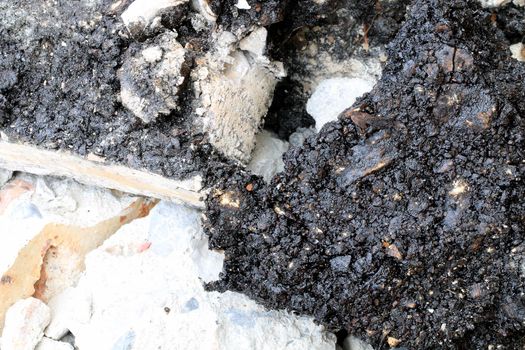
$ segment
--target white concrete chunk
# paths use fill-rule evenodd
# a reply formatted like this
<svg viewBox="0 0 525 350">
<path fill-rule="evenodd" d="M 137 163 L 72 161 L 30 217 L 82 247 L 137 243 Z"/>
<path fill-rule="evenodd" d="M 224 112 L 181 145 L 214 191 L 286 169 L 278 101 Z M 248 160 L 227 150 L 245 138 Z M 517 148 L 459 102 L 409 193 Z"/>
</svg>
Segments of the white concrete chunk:
<svg viewBox="0 0 525 350">
<path fill-rule="evenodd" d="M 248 0 L 238 0 L 237 4 L 235 6 L 240 9 L 244 9 L 246 10 L 251 9 L 251 7 L 247 1 Z"/>
<path fill-rule="evenodd" d="M 223 255 L 207 250 L 207 242 L 200 225 L 200 212 L 170 203 L 160 202 L 148 216 L 126 225 L 86 258 L 86 272 L 75 289 L 89 297 L 79 305 L 76 297 L 72 294 L 71 304 L 77 303 L 77 307 L 90 310 L 88 318 L 72 320 L 65 327 L 75 335 L 75 344 L 80 350 L 101 349 L 151 350 L 156 349 L 205 349 L 228 350 L 262 349 L 333 350 L 335 346 L 335 337 L 325 332 L 309 318 L 295 316 L 283 311 L 268 311 L 243 295 L 229 292 L 223 294 L 204 291 L 203 282 L 217 279 L 222 267 Z M 60 310 L 53 306 L 53 318 L 59 317 Z"/>
<path fill-rule="evenodd" d="M 490 8 L 502 6 L 507 4 L 511 2 L 513 0 L 480 0 L 481 5 L 484 7 L 490 7 Z"/>
<path fill-rule="evenodd" d="M 255 145 L 256 135 L 272 101 L 274 89 L 280 73 L 270 61 L 250 59 L 248 52 L 235 49 L 236 39 L 234 35 L 228 32 L 217 33 L 216 47 L 208 54 L 204 63 L 193 71 L 194 86 L 196 95 L 200 97 L 195 108 L 203 113 L 202 128 L 209 135 L 210 143 L 228 158 L 244 163 L 248 162 Z"/>
<path fill-rule="evenodd" d="M 50 310 L 48 306 L 39 300 L 34 298 L 27 298 L 16 303 L 8 310 L 5 321 L 5 325 L 2 336 L 1 350 L 34 350 L 36 345 L 39 343 L 43 336 L 43 331 L 50 321 Z"/>
<path fill-rule="evenodd" d="M 269 131 L 263 130 L 256 136 L 256 146 L 251 160 L 247 166 L 254 174 L 262 176 L 266 182 L 270 182 L 275 174 L 284 170 L 284 163 L 282 159 L 283 154 L 288 150 L 289 146 L 288 142 L 282 141 Z"/>
<path fill-rule="evenodd" d="M 512 54 L 512 57 L 518 60 L 518 61 L 525 62 L 525 45 L 522 43 L 517 43 L 509 46 L 510 49 Z"/>
<path fill-rule="evenodd" d="M 267 32 L 266 28 L 261 27 L 256 29 L 252 32 L 246 37 L 240 41 L 239 46 L 241 50 L 248 51 L 258 58 L 264 56 L 265 48 L 266 48 Z"/>
<path fill-rule="evenodd" d="M 323 81 L 319 84 L 308 101 L 306 106 L 307 112 L 316 120 L 316 129 L 320 130 L 325 123 L 337 120 L 338 115 L 354 103 L 356 99 L 372 89 L 376 80 L 367 80 L 360 78 L 331 78 Z"/>
<path fill-rule="evenodd" d="M 122 104 L 136 116 L 146 123 L 154 122 L 158 116 L 168 114 L 177 107 L 178 94 L 179 88 L 185 80 L 185 75 L 184 71 L 188 69 L 185 60 L 186 51 L 176 40 L 177 34 L 169 31 L 158 36 L 151 45 L 147 45 L 140 51 L 132 55 L 126 55 L 122 68 L 119 72 L 121 90 L 120 93 Z"/>
</svg>

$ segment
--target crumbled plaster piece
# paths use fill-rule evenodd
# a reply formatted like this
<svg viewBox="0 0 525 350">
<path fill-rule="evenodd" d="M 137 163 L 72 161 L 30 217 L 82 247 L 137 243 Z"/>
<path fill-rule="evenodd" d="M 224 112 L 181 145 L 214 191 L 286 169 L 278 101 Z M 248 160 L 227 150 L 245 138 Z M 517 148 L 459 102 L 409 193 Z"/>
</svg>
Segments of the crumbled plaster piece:
<svg viewBox="0 0 525 350">
<path fill-rule="evenodd" d="M 132 350 L 201 348 L 206 349 L 305 349 L 334 350 L 335 336 L 326 333 L 309 318 L 295 316 L 283 311 L 268 311 L 243 295 L 230 292 L 222 294 L 215 292 L 205 292 L 202 281 L 216 280 L 222 269 L 223 255 L 207 250 L 207 240 L 202 231 L 200 223 L 200 212 L 171 203 L 161 202 L 151 211 L 150 215 L 125 226 L 96 250 L 89 254 L 86 260 L 86 272 L 74 289 L 83 296 L 69 292 L 72 298 L 67 315 L 67 327 L 75 337 L 75 344 L 80 349 L 127 349 Z M 50 327 L 62 311 L 52 305 L 53 317 Z M 73 307 L 91 311 L 77 313 L 73 312 Z"/>
<path fill-rule="evenodd" d="M 525 7 L 525 0 L 513 0 L 513 3 L 516 5 L 520 6 Z"/>
<path fill-rule="evenodd" d="M 53 340 L 48 338 L 44 337 L 37 346 L 35 350 L 74 350 L 73 346 L 67 343 Z"/>
<path fill-rule="evenodd" d="M 323 81 L 319 84 L 308 101 L 306 106 L 307 112 L 315 119 L 317 131 L 321 129 L 323 125 L 331 121 L 337 120 L 338 115 L 353 104 L 356 99 L 372 89 L 375 83 L 373 79 L 367 80 L 360 78 L 331 78 Z"/>
<path fill-rule="evenodd" d="M 32 223 L 36 227 L 42 227 L 34 237 L 22 237 L 29 240 L 24 246 L 14 252 L 18 254 L 8 269 L 2 272 L 0 287 L 0 328 L 3 327 L 5 314 L 8 308 L 18 300 L 32 296 L 47 301 L 65 288 L 75 283 L 84 267 L 84 257 L 87 253 L 100 245 L 105 239 L 113 234 L 123 225 L 137 218 L 148 214 L 149 210 L 156 203 L 143 199 L 137 199 L 127 208 L 113 217 L 89 227 L 52 223 L 47 223 L 43 221 Z M 12 234 L 14 229 L 8 226 L 9 230 L 2 230 Z M 17 238 L 16 242 L 24 243 Z M 29 231 L 32 236 L 34 231 Z M 15 223 L 14 227 L 20 227 Z"/>
<path fill-rule="evenodd" d="M 267 58 L 255 60 L 249 52 L 236 49 L 238 45 L 237 38 L 232 33 L 225 31 L 216 34 L 215 48 L 209 52 L 192 74 L 194 82 L 195 94 L 199 97 L 196 103 L 196 111 L 204 117 L 201 119 L 203 132 L 208 133 L 210 141 L 217 149 L 227 157 L 243 163 L 248 161 L 255 145 L 256 135 L 272 101 L 274 88 L 278 80 L 284 73 L 275 62 L 270 62 Z M 253 48 L 267 45 L 264 36 L 256 35 L 247 47 Z M 256 44 L 256 39 L 261 41 Z"/>
<path fill-rule="evenodd" d="M 177 107 L 177 103 L 179 87 L 184 83 L 185 77 L 189 71 L 185 60 L 186 51 L 176 40 L 177 34 L 169 30 L 157 36 L 153 44 L 147 44 L 137 52 L 130 53 L 133 49 L 129 49 L 119 74 L 121 87 L 121 97 L 123 105 L 131 111 L 139 118 L 146 123 L 152 122 L 160 115 L 168 114 Z"/>
<path fill-rule="evenodd" d="M 522 43 L 517 43 L 509 46 L 510 49 L 512 54 L 512 57 L 518 60 L 518 61 L 525 62 L 525 45 Z"/>
<path fill-rule="evenodd" d="M 241 50 L 247 51 L 253 54 L 255 58 L 259 58 L 263 57 L 266 47 L 266 43 L 268 32 L 267 34 L 267 29 L 263 27 L 259 27 L 253 31 L 246 37 L 239 42 L 239 46 Z"/>
<path fill-rule="evenodd" d="M 371 345 L 370 345 L 363 341 L 351 335 L 346 338 L 345 339 L 343 343 L 343 350 L 374 350 Z"/>
<path fill-rule="evenodd" d="M 172 7 L 178 6 L 188 2 L 188 0 L 134 0 L 122 14 L 121 17 L 126 26 L 132 35 L 136 35 L 139 34 L 150 25 L 153 19 L 163 10 Z"/>
<path fill-rule="evenodd" d="M 9 308 L 6 314 L 5 325 L 2 336 L 1 350 L 34 350 L 36 345 L 39 343 L 43 336 L 43 331 L 50 321 L 50 310 L 48 306 L 36 298 L 29 298 L 19 301 Z"/>
<path fill-rule="evenodd" d="M 237 52 L 233 55 L 234 61 L 224 75 L 212 77 L 209 83 L 203 87 L 203 91 L 210 99 L 207 119 L 203 128 L 210 134 L 210 142 L 227 157 L 246 163 L 254 147 L 256 133 L 271 103 L 275 86 L 277 82 L 273 74 L 263 67 L 252 66 L 242 52 Z"/>
<path fill-rule="evenodd" d="M 289 146 L 288 142 L 282 141 L 269 131 L 263 130 L 256 136 L 256 145 L 252 155 L 252 158 L 246 167 L 255 174 L 263 177 L 266 182 L 270 182 L 275 174 L 284 170 L 284 163 L 281 156 L 288 150 Z"/>
</svg>

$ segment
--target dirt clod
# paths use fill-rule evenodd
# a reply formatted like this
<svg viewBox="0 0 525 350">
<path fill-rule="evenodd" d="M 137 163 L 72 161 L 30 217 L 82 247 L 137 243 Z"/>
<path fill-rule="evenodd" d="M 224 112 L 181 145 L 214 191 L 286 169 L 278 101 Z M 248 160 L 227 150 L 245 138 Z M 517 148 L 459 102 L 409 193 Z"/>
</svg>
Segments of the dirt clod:
<svg viewBox="0 0 525 350">
<path fill-rule="evenodd" d="M 293 148 L 285 156 L 285 171 L 274 178 L 270 185 L 241 169 L 229 167 L 213 173 L 217 188 L 237 199 L 238 206 L 235 210 L 221 203 L 221 196 L 208 197 L 205 227 L 210 238 L 210 247 L 225 250 L 226 258 L 222 280 L 208 286 L 212 289 L 240 291 L 273 309 L 285 309 L 312 316 L 332 331 L 345 330 L 368 341 L 377 349 L 400 345 L 407 349 L 523 349 L 525 336 L 525 275 L 523 270 L 525 237 L 525 65 L 511 58 L 504 30 L 491 22 L 491 12 L 480 8 L 476 1 L 415 0 L 409 8 L 406 21 L 388 48 L 388 61 L 381 79 L 372 91 L 356 102 L 352 108 L 366 106 L 362 112 L 388 120 L 392 128 L 368 122 L 358 126 L 349 117 L 325 125 L 316 138 L 308 138 L 302 148 Z M 248 192 L 243 188 L 247 182 L 254 183 L 254 191 Z M 387 158 L 388 166 L 373 167 Z"/>
</svg>

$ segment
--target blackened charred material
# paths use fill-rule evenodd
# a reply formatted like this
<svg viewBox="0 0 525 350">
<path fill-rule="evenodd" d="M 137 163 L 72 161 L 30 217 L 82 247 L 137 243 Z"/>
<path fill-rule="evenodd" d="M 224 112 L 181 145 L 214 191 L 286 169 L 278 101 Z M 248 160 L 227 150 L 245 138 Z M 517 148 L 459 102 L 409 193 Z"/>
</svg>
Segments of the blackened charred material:
<svg viewBox="0 0 525 350">
<path fill-rule="evenodd" d="M 306 113 L 305 105 L 312 92 L 306 89 L 301 77 L 309 77 L 324 69 L 321 63 L 316 67 L 307 61 L 305 54 L 309 47 L 315 47 L 318 53 L 311 55 L 310 60 L 317 61 L 327 58 L 320 58 L 322 53 L 329 55 L 334 62 L 346 62 L 351 59 L 365 59 L 369 56 L 368 48 L 381 46 L 391 41 L 403 21 L 408 0 L 382 1 L 327 0 L 319 4 L 313 0 L 293 1 L 287 3 L 285 20 L 269 27 L 269 52 L 275 59 L 283 61 L 288 73 L 288 78 L 276 86 L 273 103 L 270 109 L 264 126 L 274 131 L 282 138 L 286 138 L 299 127 L 311 127 L 315 121 Z"/>
<path fill-rule="evenodd" d="M 285 15 L 285 10 L 288 0 L 271 0 L 256 2 L 252 2 L 252 6 L 248 4 L 249 8 L 237 8 L 238 0 L 211 0 L 210 7 L 217 16 L 217 24 L 222 26 L 226 29 L 235 32 L 240 30 L 242 32 L 254 25 L 263 26 L 267 26 L 282 21 Z"/>
<path fill-rule="evenodd" d="M 135 168 L 144 168 L 168 177 L 182 178 L 201 171 L 211 158 L 218 158 L 207 143 L 205 136 L 194 132 L 190 127 L 193 117 L 190 105 L 194 97 L 191 89 L 184 89 L 179 97 L 180 108 L 169 115 L 160 117 L 153 125 L 144 125 L 119 102 L 120 85 L 117 73 L 122 64 L 127 49 L 133 41 L 118 16 L 125 7 L 112 8 L 114 1 L 102 0 L 81 3 L 64 1 L 48 2 L 25 0 L 0 0 L 0 128 L 14 141 L 18 140 L 49 149 L 63 149 L 84 156 L 91 153 L 104 157 L 109 161 Z M 207 35 L 197 33 L 192 29 L 185 6 L 179 9 L 174 8 L 164 11 L 161 16 L 162 22 L 152 33 L 147 34 L 153 36 L 164 30 L 176 29 L 179 35 L 177 40 L 184 45 L 189 44 L 192 49 L 189 53 L 189 65 L 194 53 L 204 49 L 208 41 Z M 156 39 L 145 36 L 145 46 Z"/>
<path fill-rule="evenodd" d="M 378 128 L 368 123 L 364 136 L 350 117 L 325 125 L 317 137 L 308 139 L 302 148 L 290 150 L 285 156 L 285 171 L 275 177 L 268 187 L 260 179 L 242 171 L 229 168 L 214 173 L 218 182 L 207 201 L 206 226 L 211 248 L 224 249 L 226 256 L 223 279 L 210 285 L 210 289 L 240 291 L 273 309 L 286 309 L 313 316 L 331 330 L 344 329 L 371 342 L 376 349 L 388 348 L 388 336 L 407 349 L 487 349 L 491 345 L 511 349 L 523 349 L 525 334 L 525 283 L 523 267 L 525 260 L 525 65 L 511 58 L 503 32 L 492 24 L 491 13 L 480 9 L 476 1 L 416 0 L 410 8 L 408 19 L 389 47 L 389 60 L 381 80 L 372 91 L 356 102 L 355 107 L 366 106 L 366 113 L 400 123 L 401 128 Z"/>
<path fill-rule="evenodd" d="M 307 113 L 306 109 L 307 97 L 304 93 L 302 86 L 287 77 L 282 81 L 277 84 L 274 94 L 272 104 L 265 119 L 265 128 L 274 131 L 281 139 L 286 139 L 300 127 L 310 127 L 315 125 L 315 120 Z"/>
<path fill-rule="evenodd" d="M 512 45 L 513 44 L 519 42 L 525 42 L 525 12 L 524 8 L 513 3 L 511 3 L 506 6 L 498 8 L 494 11 L 497 24 L 503 31 L 505 35 Z"/>
</svg>

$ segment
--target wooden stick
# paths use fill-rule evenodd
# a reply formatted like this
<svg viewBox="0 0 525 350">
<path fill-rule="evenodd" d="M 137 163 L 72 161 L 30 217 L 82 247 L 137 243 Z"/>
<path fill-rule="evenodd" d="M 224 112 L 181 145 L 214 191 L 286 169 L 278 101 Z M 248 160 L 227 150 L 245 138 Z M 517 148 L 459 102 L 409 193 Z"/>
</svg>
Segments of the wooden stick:
<svg viewBox="0 0 525 350">
<path fill-rule="evenodd" d="M 201 176 L 196 176 L 186 180 L 173 180 L 146 171 L 136 170 L 122 166 L 112 165 L 86 159 L 60 151 L 54 151 L 42 150 L 34 146 L 12 143 L 0 140 L 0 167 L 13 171 L 21 171 L 41 175 L 48 175 L 72 178 L 81 183 L 88 185 L 108 188 L 139 195 L 184 203 L 199 208 L 203 208 Z"/>
</svg>

